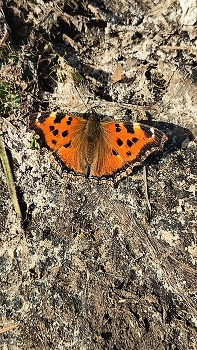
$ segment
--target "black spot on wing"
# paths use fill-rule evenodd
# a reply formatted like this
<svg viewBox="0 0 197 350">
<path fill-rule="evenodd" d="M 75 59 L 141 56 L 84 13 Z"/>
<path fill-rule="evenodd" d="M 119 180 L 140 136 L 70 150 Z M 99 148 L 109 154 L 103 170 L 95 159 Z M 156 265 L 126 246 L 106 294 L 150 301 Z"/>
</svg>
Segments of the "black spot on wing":
<svg viewBox="0 0 197 350">
<path fill-rule="evenodd" d="M 58 135 L 59 131 L 56 129 L 52 131 L 53 135 L 56 136 Z"/>
<path fill-rule="evenodd" d="M 56 128 L 52 125 L 50 126 L 49 127 L 50 131 L 52 131 Z"/>
<path fill-rule="evenodd" d="M 128 147 L 132 147 L 133 144 L 139 141 L 139 139 L 138 139 L 134 137 L 135 138 L 130 139 L 132 140 L 128 139 L 127 142 Z"/>
<path fill-rule="evenodd" d="M 121 130 L 120 124 L 116 123 L 115 125 L 116 129 L 116 132 L 120 132 Z"/>
<path fill-rule="evenodd" d="M 117 142 L 118 146 L 122 146 L 123 145 L 123 141 L 119 138 L 118 137 Z"/>
<path fill-rule="evenodd" d="M 67 125 L 71 125 L 71 123 L 73 119 L 71 116 L 69 116 L 67 122 L 66 123 Z"/>
<path fill-rule="evenodd" d="M 66 144 L 63 146 L 66 148 L 70 147 L 71 143 L 71 141 Z"/>
<path fill-rule="evenodd" d="M 112 149 L 112 151 L 113 155 L 118 156 L 120 154 L 114 149 Z"/>
<path fill-rule="evenodd" d="M 133 137 L 132 140 L 133 143 L 135 143 L 139 141 L 139 139 L 135 137 Z"/>
<path fill-rule="evenodd" d="M 131 151 L 127 151 L 126 154 L 127 156 L 131 156 L 132 155 Z"/>
<path fill-rule="evenodd" d="M 65 137 L 63 138 L 67 137 L 68 133 L 67 129 L 66 131 L 65 129 L 62 133 L 62 137 Z"/>
<path fill-rule="evenodd" d="M 56 145 L 57 143 L 57 141 L 55 140 L 50 141 L 52 142 L 52 144 Z"/>
<path fill-rule="evenodd" d="M 54 120 L 54 123 L 61 123 L 62 119 L 66 118 L 65 117 L 65 114 L 60 114 L 62 113 L 58 114 L 57 114 Z"/>
<path fill-rule="evenodd" d="M 130 140 L 127 140 L 127 144 L 129 148 L 130 147 L 133 145 L 133 142 Z"/>
<path fill-rule="evenodd" d="M 134 131 L 133 124 L 126 124 L 125 122 L 124 126 L 126 129 L 128 134 L 129 133 L 134 134 Z"/>
</svg>

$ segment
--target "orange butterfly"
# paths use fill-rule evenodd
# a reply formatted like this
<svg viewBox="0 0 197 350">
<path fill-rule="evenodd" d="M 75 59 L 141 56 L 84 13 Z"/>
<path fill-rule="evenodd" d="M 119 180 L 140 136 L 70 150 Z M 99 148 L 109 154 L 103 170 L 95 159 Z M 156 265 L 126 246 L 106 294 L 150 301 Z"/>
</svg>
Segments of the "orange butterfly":
<svg viewBox="0 0 197 350">
<path fill-rule="evenodd" d="M 162 150 L 164 144 L 167 140 L 167 136 L 164 133 L 157 129 L 143 124 L 124 121 L 100 121 L 95 112 L 92 112 L 88 119 L 79 116 L 59 113 L 58 114 L 52 113 L 49 115 L 43 115 L 39 112 L 36 117 L 32 116 L 30 120 L 30 128 L 35 130 L 43 142 L 43 145 L 50 149 L 61 168 L 62 173 L 85 176 L 99 180 L 110 180 L 116 182 L 122 177 L 132 172 L 133 167 L 142 164 L 149 154 L 155 151 Z"/>
</svg>

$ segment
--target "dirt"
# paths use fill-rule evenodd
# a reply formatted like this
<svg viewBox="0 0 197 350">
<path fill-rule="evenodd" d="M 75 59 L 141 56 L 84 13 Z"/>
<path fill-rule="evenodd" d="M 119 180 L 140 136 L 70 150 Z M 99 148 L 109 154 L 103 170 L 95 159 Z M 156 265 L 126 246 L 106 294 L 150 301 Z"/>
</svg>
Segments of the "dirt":
<svg viewBox="0 0 197 350">
<path fill-rule="evenodd" d="M 2 165 L 0 163 L 0 224 L 1 240 L 0 263 L 0 310 L 1 326 L 0 349 L 59 349 L 122 350 L 128 349 L 197 350 L 197 335 L 196 270 L 197 258 L 196 235 L 196 189 L 197 165 L 196 138 L 197 134 L 196 121 L 197 90 L 196 83 L 197 30 L 192 9 L 187 9 L 187 2 L 169 1 L 162 4 L 158 2 L 110 1 L 47 1 L 5 0 L 2 6 L 4 13 L 0 19 L 1 64 L 0 75 L 0 102 L 3 136 L 16 186 L 17 194 L 23 217 L 22 221 L 16 214 L 8 188 Z M 28 126 L 28 116 L 39 111 L 84 112 L 93 107 L 101 116 L 116 119 L 129 118 L 133 121 L 142 121 L 155 126 L 167 134 L 168 140 L 163 151 L 152 155 L 146 161 L 146 177 L 141 166 L 135 169 L 133 175 L 121 180 L 116 188 L 107 183 L 101 184 L 77 177 L 61 177 L 51 163 L 49 151 L 29 148 L 34 135 Z M 146 182 L 148 191 L 148 200 L 146 194 Z"/>
</svg>

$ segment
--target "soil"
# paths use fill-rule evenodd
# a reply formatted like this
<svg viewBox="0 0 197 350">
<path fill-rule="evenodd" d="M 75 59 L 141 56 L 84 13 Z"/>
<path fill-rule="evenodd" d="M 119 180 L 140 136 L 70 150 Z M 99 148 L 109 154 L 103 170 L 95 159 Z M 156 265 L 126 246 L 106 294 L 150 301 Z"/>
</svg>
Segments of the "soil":
<svg viewBox="0 0 197 350">
<path fill-rule="evenodd" d="M 188 8 L 189 2 L 168 1 L 164 2 L 123 0 L 84 1 L 5 0 L 2 4 L 2 14 L 0 20 L 0 102 L 3 136 L 13 175 L 23 219 L 19 218 L 14 209 L 3 168 L 0 163 L 0 231 L 1 235 L 0 268 L 0 312 L 1 326 L 0 348 L 14 350 L 23 349 L 144 350 L 197 350 L 197 296 L 196 195 L 197 163 L 196 140 L 197 70 L 197 31 L 194 9 Z M 31 149 L 30 144 L 34 135 L 28 126 L 28 116 L 39 111 L 84 112 L 93 108 L 103 117 L 141 121 L 155 126 L 167 134 L 168 140 L 162 152 L 151 155 L 146 162 L 146 177 L 142 167 L 135 169 L 133 175 L 121 180 L 116 188 L 107 183 L 96 183 L 79 177 L 61 177 L 51 163 L 50 152 L 45 149 Z"/>
</svg>

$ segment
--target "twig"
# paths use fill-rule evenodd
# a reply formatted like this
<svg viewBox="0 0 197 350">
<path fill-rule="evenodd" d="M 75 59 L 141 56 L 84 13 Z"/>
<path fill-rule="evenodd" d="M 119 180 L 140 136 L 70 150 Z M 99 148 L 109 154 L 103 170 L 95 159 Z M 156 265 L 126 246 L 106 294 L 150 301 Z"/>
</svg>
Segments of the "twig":
<svg viewBox="0 0 197 350">
<path fill-rule="evenodd" d="M 145 191 L 145 195 L 146 199 L 149 212 L 149 220 L 151 217 L 152 209 L 150 203 L 148 193 L 147 178 L 146 166 L 144 166 L 143 169 L 144 185 Z"/>
<path fill-rule="evenodd" d="M 12 173 L 10 166 L 9 160 L 7 155 L 4 143 L 2 129 L 2 124 L 3 122 L 1 116 L 0 118 L 0 157 L 3 167 L 6 178 L 7 185 L 11 196 L 13 205 L 18 217 L 22 219 L 22 215 L 18 200 L 16 190 L 14 181 Z"/>
<path fill-rule="evenodd" d="M 0 333 L 3 333 L 16 328 L 18 327 L 18 324 L 14 324 L 16 325 L 11 325 L 4 328 L 0 329 Z"/>
</svg>

